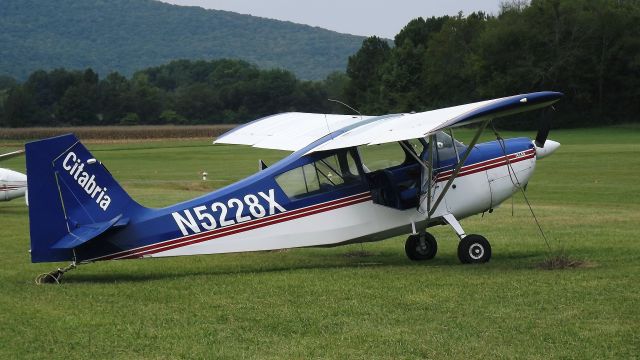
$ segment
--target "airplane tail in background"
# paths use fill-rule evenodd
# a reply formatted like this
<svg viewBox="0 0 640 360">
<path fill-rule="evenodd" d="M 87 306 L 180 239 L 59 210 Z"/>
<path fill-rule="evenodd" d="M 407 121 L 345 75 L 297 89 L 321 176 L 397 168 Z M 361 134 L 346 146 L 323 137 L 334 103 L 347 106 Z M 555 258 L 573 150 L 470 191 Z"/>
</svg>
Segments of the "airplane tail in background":
<svg viewBox="0 0 640 360">
<path fill-rule="evenodd" d="M 137 208 L 141 208 L 116 181 L 102 163 L 96 160 L 74 135 L 70 134 L 32 142 L 25 144 L 26 155 L 31 247 L 32 262 L 44 262 L 74 260 L 73 249 L 100 236 L 111 228 L 127 226 L 128 220 L 127 214 Z"/>
</svg>

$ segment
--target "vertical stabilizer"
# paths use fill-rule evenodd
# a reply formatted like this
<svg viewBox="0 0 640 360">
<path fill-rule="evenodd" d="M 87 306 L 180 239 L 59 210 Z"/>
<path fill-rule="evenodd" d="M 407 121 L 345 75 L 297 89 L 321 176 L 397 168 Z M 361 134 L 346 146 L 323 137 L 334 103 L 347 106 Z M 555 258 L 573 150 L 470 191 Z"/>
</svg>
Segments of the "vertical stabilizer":
<svg viewBox="0 0 640 360">
<path fill-rule="evenodd" d="M 97 161 L 93 156 L 79 141 L 73 134 L 31 142 L 25 145 L 26 157 L 32 262 L 43 262 L 73 260 L 73 248 L 60 248 L 60 242 L 70 244 L 69 238 L 78 238 L 78 243 L 88 241 L 76 235 L 88 233 L 83 229 L 113 222 L 124 217 L 134 207 L 139 207 L 115 180 L 101 162 Z M 94 237 L 102 233 L 96 232 Z"/>
</svg>

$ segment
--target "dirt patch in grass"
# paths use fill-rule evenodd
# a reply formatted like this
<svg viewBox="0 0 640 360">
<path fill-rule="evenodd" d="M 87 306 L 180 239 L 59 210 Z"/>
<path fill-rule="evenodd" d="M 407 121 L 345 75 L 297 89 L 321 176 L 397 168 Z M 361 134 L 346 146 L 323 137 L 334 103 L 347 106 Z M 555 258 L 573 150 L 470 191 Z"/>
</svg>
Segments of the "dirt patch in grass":
<svg viewBox="0 0 640 360">
<path fill-rule="evenodd" d="M 577 268 L 589 268 L 597 266 L 595 263 L 584 260 L 573 259 L 566 254 L 560 254 L 547 257 L 546 259 L 536 265 L 537 268 L 545 270 L 557 270 Z"/>
</svg>

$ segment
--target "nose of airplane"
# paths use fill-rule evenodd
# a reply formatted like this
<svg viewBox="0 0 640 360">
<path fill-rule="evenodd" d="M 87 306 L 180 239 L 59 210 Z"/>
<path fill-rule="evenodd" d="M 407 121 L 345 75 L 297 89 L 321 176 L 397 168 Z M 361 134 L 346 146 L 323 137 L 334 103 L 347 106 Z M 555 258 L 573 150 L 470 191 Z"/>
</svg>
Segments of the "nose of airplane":
<svg viewBox="0 0 640 360">
<path fill-rule="evenodd" d="M 541 159 L 548 156 L 554 152 L 559 148 L 561 144 L 558 142 L 551 140 L 547 139 L 545 142 L 543 147 L 540 147 L 536 146 L 536 157 L 537 159 Z M 535 141 L 534 143 L 533 141 L 534 145 L 535 147 Z"/>
</svg>

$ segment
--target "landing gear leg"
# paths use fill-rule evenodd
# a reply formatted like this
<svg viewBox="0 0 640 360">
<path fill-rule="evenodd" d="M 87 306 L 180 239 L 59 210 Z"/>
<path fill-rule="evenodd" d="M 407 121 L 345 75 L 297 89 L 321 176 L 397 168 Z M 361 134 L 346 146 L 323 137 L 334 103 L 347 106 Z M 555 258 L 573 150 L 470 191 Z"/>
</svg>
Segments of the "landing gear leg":
<svg viewBox="0 0 640 360">
<path fill-rule="evenodd" d="M 48 273 L 42 273 L 36 277 L 35 281 L 37 285 L 48 284 L 60 284 L 62 277 L 66 272 L 76 268 L 76 264 L 75 261 L 64 268 L 58 268 L 58 269 Z"/>
<path fill-rule="evenodd" d="M 490 244 L 487 239 L 480 235 L 474 234 L 466 235 L 456 218 L 451 213 L 443 216 L 445 220 L 454 230 L 460 239 L 458 246 L 458 257 L 461 262 L 465 264 L 484 263 L 488 262 L 490 260 L 492 253 Z"/>
<path fill-rule="evenodd" d="M 443 216 L 444 220 L 449 224 L 456 233 L 460 239 L 464 238 L 466 235 L 463 229 L 460 224 L 454 216 L 453 214 L 447 214 Z"/>
</svg>

